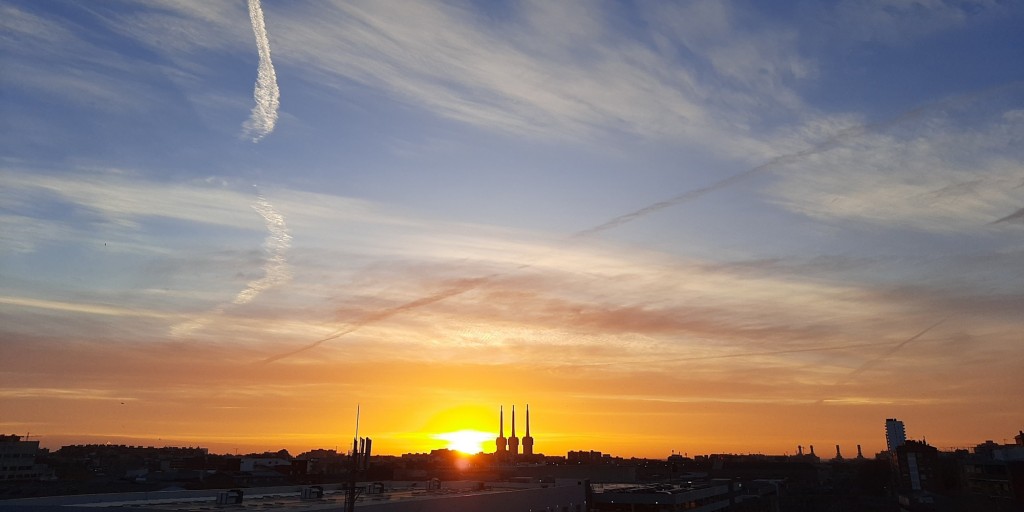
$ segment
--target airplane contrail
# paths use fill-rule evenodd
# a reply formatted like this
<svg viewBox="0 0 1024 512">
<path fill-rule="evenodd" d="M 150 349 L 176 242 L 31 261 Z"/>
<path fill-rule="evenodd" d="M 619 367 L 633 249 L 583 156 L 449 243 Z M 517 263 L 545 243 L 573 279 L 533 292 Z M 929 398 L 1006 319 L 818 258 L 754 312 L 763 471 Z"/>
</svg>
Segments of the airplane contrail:
<svg viewBox="0 0 1024 512">
<path fill-rule="evenodd" d="M 723 354 L 703 355 L 674 358 L 659 358 L 655 360 L 632 360 L 573 364 L 572 367 L 591 367 L 614 366 L 626 364 L 635 364 L 647 366 L 654 364 L 689 362 L 711 360 L 781 355 L 846 350 L 858 348 L 866 348 L 882 346 L 888 346 L 890 342 L 871 342 L 869 343 L 858 343 L 848 344 L 773 350 L 754 352 L 743 352 Z"/>
<path fill-rule="evenodd" d="M 497 274 L 462 280 L 460 284 L 438 293 L 389 308 L 365 315 L 346 327 L 316 341 L 308 345 L 286 352 L 271 356 L 261 361 L 263 365 L 286 358 L 312 349 L 328 341 L 342 337 L 355 331 L 368 324 L 388 318 L 404 311 L 432 304 L 474 289 L 495 278 Z"/>
<path fill-rule="evenodd" d="M 567 242 L 588 237 L 617 227 L 663 209 L 696 199 L 709 193 L 741 181 L 772 166 L 798 160 L 804 157 L 827 150 L 836 145 L 842 140 L 858 136 L 867 131 L 868 125 L 844 130 L 835 136 L 818 145 L 796 153 L 779 156 L 741 173 L 733 175 L 707 186 L 685 192 L 674 197 L 614 218 L 597 226 L 576 233 L 566 238 Z M 294 350 L 272 356 L 261 361 L 265 364 L 280 360 L 314 348 L 326 342 L 342 337 L 355 331 L 373 321 L 384 319 L 406 310 L 433 303 L 467 292 L 512 272 L 532 267 L 535 263 L 524 263 L 508 271 L 468 280 L 460 284 L 427 297 L 408 302 L 385 310 L 378 314 L 367 315 L 348 326 L 310 344 Z M 904 114 L 896 119 L 904 119 L 908 114 Z"/>
<path fill-rule="evenodd" d="M 835 384 L 841 385 L 846 383 L 858 375 L 887 358 L 908 344 L 916 340 L 933 329 L 946 321 L 949 317 L 945 317 L 936 322 L 909 338 L 892 347 L 881 355 L 865 362 L 860 366 L 854 370 L 843 379 Z"/>
<path fill-rule="evenodd" d="M 1014 82 L 999 86 L 958 96 L 908 110 L 892 118 L 881 122 L 858 125 L 841 130 L 824 141 L 801 151 L 778 156 L 747 170 L 727 177 L 706 186 L 684 192 L 673 197 L 616 217 L 599 225 L 578 232 L 565 239 L 571 241 L 589 237 L 639 219 L 664 209 L 697 199 L 707 194 L 743 181 L 774 166 L 796 162 L 803 158 L 827 151 L 848 140 L 854 139 L 866 133 L 902 123 L 941 107 L 948 107 L 989 95 L 1001 90 L 1020 86 L 1023 82 Z M 326 342 L 342 337 L 355 331 L 371 322 L 387 318 L 404 311 L 450 298 L 470 291 L 509 273 L 532 267 L 535 263 L 524 263 L 509 271 L 467 280 L 462 284 L 444 290 L 435 294 L 384 310 L 377 314 L 367 315 L 346 327 L 303 347 L 261 360 L 263 364 L 271 363 L 314 348 Z"/>
<path fill-rule="evenodd" d="M 662 209 L 696 199 L 706 194 L 743 180 L 773 165 L 787 162 L 826 150 L 823 146 L 827 143 L 830 147 L 836 143 L 834 138 L 820 145 L 798 153 L 777 157 L 763 164 L 719 181 L 708 186 L 688 191 L 673 198 L 650 205 L 630 213 L 622 215 L 599 225 L 576 233 L 567 238 L 568 241 L 589 237 L 638 219 Z M 446 289 L 433 295 L 412 301 L 384 310 L 378 314 L 367 315 L 346 327 L 310 344 L 288 352 L 275 355 L 260 361 L 265 364 L 280 360 L 314 348 L 326 342 L 339 338 L 357 330 L 371 322 L 387 318 L 400 312 L 436 302 L 465 293 L 493 280 L 513 272 L 532 267 L 535 263 L 524 263 L 508 271 L 468 280 L 460 285 Z"/>
<path fill-rule="evenodd" d="M 276 74 L 271 60 L 269 40 L 261 6 L 259 0 L 248 0 L 248 6 L 250 18 L 257 45 L 259 60 L 257 76 L 254 89 L 254 96 L 255 104 L 249 118 L 243 125 L 244 135 L 251 136 L 254 143 L 258 142 L 264 137 L 272 132 L 275 126 L 278 116 L 280 94 L 276 78 Z"/>
<path fill-rule="evenodd" d="M 993 221 L 989 223 L 991 225 L 1023 219 L 1024 219 L 1024 208 L 1022 208 L 1008 215 L 997 220 Z"/>
<path fill-rule="evenodd" d="M 950 98 L 906 111 L 892 118 L 880 122 L 863 124 L 847 128 L 839 131 L 825 140 L 809 148 L 797 152 L 776 156 L 761 164 L 739 173 L 731 175 L 707 186 L 690 190 L 668 199 L 654 203 L 629 213 L 621 215 L 594 227 L 575 233 L 570 239 L 583 238 L 609 230 L 659 211 L 700 197 L 712 192 L 734 185 L 775 166 L 797 162 L 806 157 L 825 152 L 836 147 L 850 139 L 854 139 L 866 133 L 899 124 L 937 108 L 948 107 L 994 93 L 994 92 L 1019 85 L 1017 82 L 1010 84 Z M 1019 212 L 996 222 L 1004 221 L 1019 216 Z"/>
<path fill-rule="evenodd" d="M 882 354 L 865 362 L 842 379 L 836 382 L 833 386 L 839 386 L 845 384 L 868 369 L 883 361 L 908 344 L 916 340 L 944 322 L 950 317 L 944 317 L 916 334 L 892 347 Z M 826 399 L 825 397 L 815 402 L 819 405 L 823 404 Z"/>
<path fill-rule="evenodd" d="M 290 247 L 291 237 L 283 216 L 262 196 L 258 196 L 256 202 L 250 206 L 263 218 L 268 234 L 264 240 L 263 246 L 266 256 L 263 266 L 264 277 L 248 282 L 246 288 L 237 293 L 231 304 L 239 305 L 247 304 L 265 290 L 288 282 L 292 276 L 286 257 L 287 251 Z M 171 334 L 177 337 L 183 336 L 212 322 L 214 318 L 223 314 L 226 306 L 221 305 L 202 317 L 171 327 Z"/>
<path fill-rule="evenodd" d="M 268 233 L 263 245 L 267 257 L 263 266 L 264 276 L 257 280 L 248 283 L 247 288 L 238 293 L 232 304 L 246 304 L 266 289 L 285 283 L 291 279 L 291 272 L 285 257 L 287 251 L 290 247 L 291 238 L 283 217 L 264 197 L 260 196 L 252 206 L 264 219 Z"/>
</svg>

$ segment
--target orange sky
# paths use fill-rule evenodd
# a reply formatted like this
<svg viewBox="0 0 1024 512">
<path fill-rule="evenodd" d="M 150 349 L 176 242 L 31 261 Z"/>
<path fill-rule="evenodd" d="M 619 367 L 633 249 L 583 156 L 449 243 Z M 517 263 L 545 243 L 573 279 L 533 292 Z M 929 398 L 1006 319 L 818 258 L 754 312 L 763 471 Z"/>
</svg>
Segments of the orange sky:
<svg viewBox="0 0 1024 512">
<path fill-rule="evenodd" d="M 365 359 L 337 344 L 303 357 L 262 365 L 254 352 L 241 346 L 203 347 L 188 343 L 102 344 L 36 339 L 10 348 L 4 366 L 9 369 L 31 365 L 39 380 L 2 394 L 6 432 L 30 433 L 47 447 L 86 442 L 158 445 L 201 445 L 220 453 L 287 449 L 294 454 L 313 448 L 345 447 L 353 434 L 356 404 L 362 404 L 361 435 L 373 437 L 378 454 L 398 454 L 446 447 L 436 434 L 466 429 L 496 432 L 499 403 L 506 407 L 506 435 L 510 435 L 510 405 L 517 404 L 517 434 L 524 435 L 524 407 L 529 400 L 536 452 L 562 456 L 569 450 L 596 450 L 621 456 L 666 457 L 674 450 L 691 454 L 722 452 L 793 453 L 797 444 L 815 445 L 819 454 L 831 456 L 837 442 L 848 456 L 854 454 L 858 443 L 869 456 L 884 446 L 883 418 L 897 416 L 906 421 L 909 437 L 926 436 L 932 444 L 942 447 L 1013 437 L 1019 419 L 998 395 L 977 394 L 971 404 L 957 403 L 958 421 L 949 421 L 950 406 L 942 399 L 943 375 L 928 377 L 935 390 L 904 394 L 895 404 L 867 398 L 861 404 L 852 396 L 882 396 L 884 386 L 779 385 L 770 367 L 740 371 L 745 364 L 731 357 L 726 376 L 716 360 L 694 361 L 670 369 L 562 364 L 556 358 L 533 366 L 435 361 L 428 366 L 412 360 L 381 361 L 371 353 Z M 994 369 L 982 378 L 989 383 L 1009 385 L 1017 376 Z M 957 384 L 970 384 L 973 376 L 964 374 Z M 842 395 L 845 402 L 816 401 Z M 919 383 L 895 379 L 897 387 Z M 805 378 L 812 379 L 817 372 L 807 368 Z"/>
</svg>

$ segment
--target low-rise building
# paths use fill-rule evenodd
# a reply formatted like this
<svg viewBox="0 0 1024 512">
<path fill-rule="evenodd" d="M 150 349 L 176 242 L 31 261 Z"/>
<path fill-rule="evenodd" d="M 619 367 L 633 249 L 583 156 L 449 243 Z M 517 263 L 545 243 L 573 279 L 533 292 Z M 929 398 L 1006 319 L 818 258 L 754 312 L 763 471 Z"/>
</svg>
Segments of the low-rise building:
<svg viewBox="0 0 1024 512">
<path fill-rule="evenodd" d="M 0 481 L 8 482 L 29 481 L 39 480 L 45 473 L 45 466 L 36 463 L 36 458 L 39 448 L 39 441 L 22 440 L 21 436 L 13 435 L 0 435 Z"/>
</svg>

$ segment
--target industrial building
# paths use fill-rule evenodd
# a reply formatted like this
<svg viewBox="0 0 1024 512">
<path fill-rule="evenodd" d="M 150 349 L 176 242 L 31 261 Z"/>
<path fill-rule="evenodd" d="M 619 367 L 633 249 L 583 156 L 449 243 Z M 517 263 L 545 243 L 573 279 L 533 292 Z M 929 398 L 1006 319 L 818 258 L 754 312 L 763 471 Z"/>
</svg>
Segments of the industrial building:
<svg viewBox="0 0 1024 512">
<path fill-rule="evenodd" d="M 529 406 L 527 403 L 526 408 L 526 431 L 525 435 L 521 440 L 516 434 L 515 405 L 512 406 L 511 415 L 511 436 L 507 438 L 504 435 L 504 423 L 503 406 L 499 408 L 499 434 L 495 441 L 496 445 L 495 453 L 499 461 L 503 463 L 514 463 L 519 460 L 531 460 L 534 455 L 534 439 L 531 435 L 530 430 L 530 417 Z M 520 447 L 522 447 L 522 455 L 520 458 Z"/>
</svg>

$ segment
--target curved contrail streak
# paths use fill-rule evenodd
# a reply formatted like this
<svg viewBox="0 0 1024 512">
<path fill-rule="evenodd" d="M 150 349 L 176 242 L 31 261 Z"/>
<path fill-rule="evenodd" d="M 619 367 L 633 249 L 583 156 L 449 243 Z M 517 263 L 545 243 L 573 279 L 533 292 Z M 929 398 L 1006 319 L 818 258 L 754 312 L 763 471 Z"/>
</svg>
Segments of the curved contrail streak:
<svg viewBox="0 0 1024 512">
<path fill-rule="evenodd" d="M 271 59 L 269 42 L 261 6 L 259 0 L 248 0 L 248 6 L 250 18 L 257 45 L 259 60 L 257 78 L 254 89 L 254 97 L 255 103 L 249 119 L 243 124 L 243 128 L 245 136 L 251 136 L 254 144 L 273 131 L 278 117 L 279 102 L 280 94 L 273 65 Z"/>
<path fill-rule="evenodd" d="M 246 304 L 266 289 L 285 283 L 291 279 L 291 272 L 285 257 L 287 251 L 290 247 L 291 238 L 283 217 L 264 197 L 260 196 L 252 206 L 264 219 L 268 233 L 263 245 L 264 249 L 268 255 L 263 266 L 264 276 L 257 280 L 249 282 L 247 288 L 241 291 L 231 303 L 235 304 Z"/>
<path fill-rule="evenodd" d="M 264 272 L 263 277 L 249 282 L 246 287 L 236 295 L 231 304 L 238 305 L 247 304 L 265 290 L 288 282 L 292 276 L 286 257 L 287 251 L 290 247 L 291 237 L 283 216 L 262 196 L 258 196 L 256 202 L 250 206 L 263 218 L 268 234 L 264 240 L 263 247 L 267 256 L 262 267 Z M 210 323 L 214 317 L 224 314 L 225 305 L 221 305 L 208 314 L 194 320 L 173 326 L 170 333 L 175 336 L 183 336 Z"/>
</svg>

